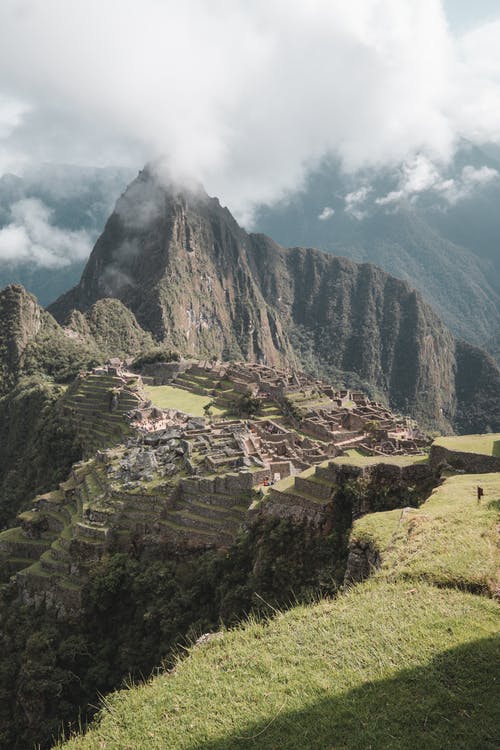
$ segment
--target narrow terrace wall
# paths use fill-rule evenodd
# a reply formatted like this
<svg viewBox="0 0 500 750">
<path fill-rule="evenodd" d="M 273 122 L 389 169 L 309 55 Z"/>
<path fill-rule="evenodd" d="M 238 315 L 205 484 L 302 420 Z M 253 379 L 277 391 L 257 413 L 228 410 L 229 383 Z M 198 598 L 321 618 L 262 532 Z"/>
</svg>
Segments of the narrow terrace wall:
<svg viewBox="0 0 500 750">
<path fill-rule="evenodd" d="M 500 471 L 500 457 L 464 452 L 450 450 L 442 446 L 432 445 L 430 455 L 430 463 L 436 470 L 443 464 L 447 464 L 455 469 L 464 471 L 467 473 L 487 473 Z"/>
</svg>

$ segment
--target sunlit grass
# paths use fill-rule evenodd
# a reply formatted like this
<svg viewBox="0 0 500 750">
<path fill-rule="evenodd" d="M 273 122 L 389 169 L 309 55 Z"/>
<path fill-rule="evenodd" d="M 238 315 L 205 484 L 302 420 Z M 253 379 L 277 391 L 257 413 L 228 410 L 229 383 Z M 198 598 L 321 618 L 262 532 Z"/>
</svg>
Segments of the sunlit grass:
<svg viewBox="0 0 500 750">
<path fill-rule="evenodd" d="M 84 738 L 76 738 L 66 745 L 67 750 L 229 750 L 242 747 L 263 750 L 348 749 L 459 748 L 493 748 L 496 728 L 494 691 L 490 683 L 494 674 L 494 635 L 498 630 L 498 610 L 491 600 L 452 590 L 443 591 L 422 583 L 409 590 L 407 584 L 369 581 L 334 601 L 323 601 L 314 606 L 299 606 L 266 624 L 255 622 L 193 649 L 171 674 L 162 675 L 143 686 L 111 695 L 100 720 Z"/>
<path fill-rule="evenodd" d="M 479 591 L 494 592 L 499 586 L 500 553 L 497 528 L 500 505 L 500 473 L 475 475 L 462 475 L 450 477 L 432 493 L 429 499 L 419 509 L 411 508 L 367 515 L 355 522 L 351 535 L 353 539 L 368 541 L 382 556 L 382 566 L 378 574 L 391 578 L 403 578 L 414 581 L 424 579 L 439 585 L 455 586 Z M 484 498 L 478 504 L 476 491 L 479 484 L 484 490 Z"/>
<path fill-rule="evenodd" d="M 434 445 L 441 446 L 449 450 L 487 455 L 500 456 L 500 433 L 495 434 L 486 434 L 440 437 L 434 441 Z"/>
<path fill-rule="evenodd" d="M 209 397 L 200 395 L 172 386 L 164 385 L 162 386 L 145 386 L 145 392 L 154 405 L 161 409 L 173 408 L 194 416 L 205 416 L 204 407 L 213 400 Z M 212 415 L 225 415 L 226 410 L 212 405 L 211 410 Z"/>
</svg>

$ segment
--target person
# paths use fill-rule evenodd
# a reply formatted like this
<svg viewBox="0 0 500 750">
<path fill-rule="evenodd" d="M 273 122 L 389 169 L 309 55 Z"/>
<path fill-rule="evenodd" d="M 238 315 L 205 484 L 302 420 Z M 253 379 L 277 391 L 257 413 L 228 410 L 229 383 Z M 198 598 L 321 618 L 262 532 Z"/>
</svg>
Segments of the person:
<svg viewBox="0 0 500 750">
<path fill-rule="evenodd" d="M 477 502 L 479 503 L 484 495 L 484 491 L 482 487 L 481 486 L 477 486 Z"/>
</svg>

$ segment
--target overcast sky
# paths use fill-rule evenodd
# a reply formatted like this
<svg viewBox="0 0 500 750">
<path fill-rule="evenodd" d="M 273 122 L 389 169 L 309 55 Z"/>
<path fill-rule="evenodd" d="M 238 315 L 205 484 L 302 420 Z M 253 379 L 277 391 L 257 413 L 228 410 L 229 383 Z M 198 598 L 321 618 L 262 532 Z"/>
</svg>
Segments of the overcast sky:
<svg viewBox="0 0 500 750">
<path fill-rule="evenodd" d="M 0 0 L 0 174 L 40 161 L 92 164 L 130 164 L 139 169 L 145 161 L 163 153 L 169 171 L 177 178 L 196 179 L 242 215 L 255 201 L 271 201 L 300 183 L 306 169 L 328 153 L 338 154 L 346 170 L 425 159 L 437 165 L 450 159 L 459 138 L 500 143 L 500 0 L 343 0 L 106 0 Z"/>
</svg>

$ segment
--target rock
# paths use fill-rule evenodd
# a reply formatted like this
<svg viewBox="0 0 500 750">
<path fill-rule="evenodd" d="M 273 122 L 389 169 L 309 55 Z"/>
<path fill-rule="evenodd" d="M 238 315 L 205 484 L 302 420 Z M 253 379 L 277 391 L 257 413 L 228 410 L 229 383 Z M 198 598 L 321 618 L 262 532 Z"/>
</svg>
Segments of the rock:
<svg viewBox="0 0 500 750">
<path fill-rule="evenodd" d="M 194 475 L 198 473 L 198 470 L 190 460 L 189 458 L 186 458 L 184 462 L 184 467 L 188 475 Z"/>
<path fill-rule="evenodd" d="M 192 448 L 190 442 L 186 440 L 181 440 L 180 445 L 183 450 L 183 454 L 190 456 L 192 452 Z"/>
</svg>

